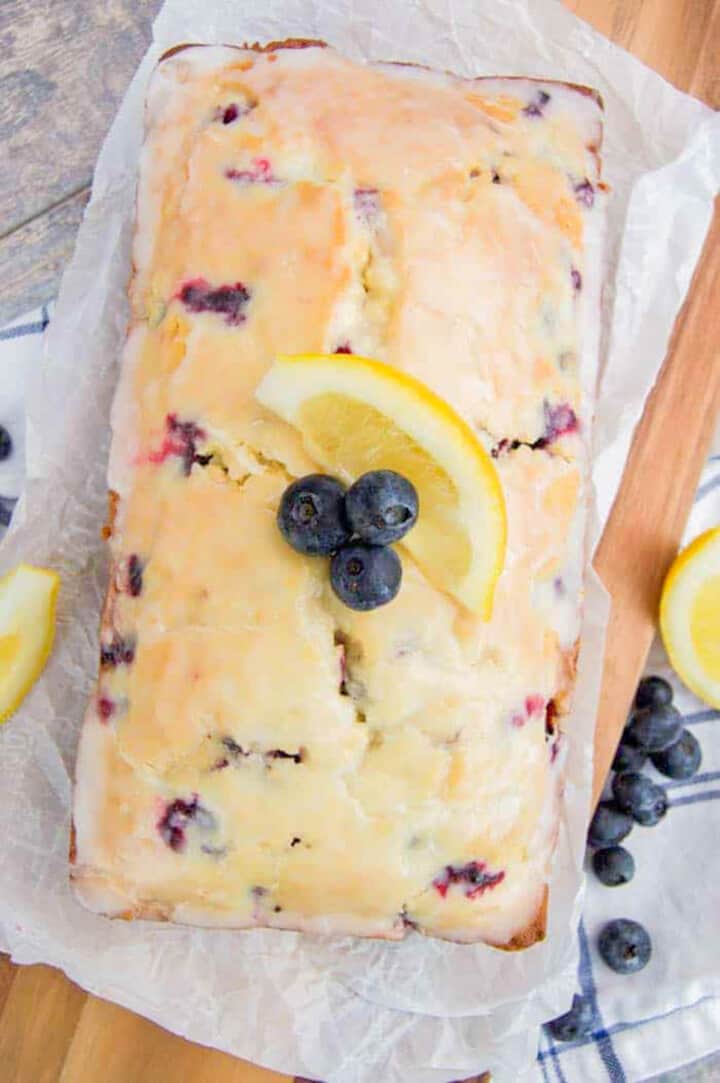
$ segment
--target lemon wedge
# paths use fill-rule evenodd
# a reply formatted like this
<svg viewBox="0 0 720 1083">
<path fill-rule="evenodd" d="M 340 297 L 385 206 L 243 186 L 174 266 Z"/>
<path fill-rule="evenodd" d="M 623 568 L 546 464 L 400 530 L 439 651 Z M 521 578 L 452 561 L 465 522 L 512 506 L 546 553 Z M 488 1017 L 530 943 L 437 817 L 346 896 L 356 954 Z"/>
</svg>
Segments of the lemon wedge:
<svg viewBox="0 0 720 1083">
<path fill-rule="evenodd" d="M 660 624 L 663 640 L 672 665 L 686 685 L 700 698 L 714 707 L 720 708 L 720 526 L 702 534 L 678 555 L 671 567 L 663 585 L 660 610 Z"/>
<path fill-rule="evenodd" d="M 56 600 L 60 581 L 56 572 L 26 564 L 22 564 L 0 580 L 0 722 L 5 721 L 16 709 L 42 671 L 51 649 L 54 637 Z"/>
<path fill-rule="evenodd" d="M 494 590 L 505 560 L 506 522 L 503 493 L 493 462 L 468 424 L 448 404 L 417 379 L 376 360 L 353 355 L 312 355 L 281 356 L 275 361 L 255 392 L 259 402 L 298 429 L 309 455 L 323 467 L 348 482 L 373 469 L 389 468 L 408 478 L 418 490 L 420 518 L 402 542 L 434 585 L 450 594 L 458 601 L 487 620 L 491 616 Z"/>
</svg>

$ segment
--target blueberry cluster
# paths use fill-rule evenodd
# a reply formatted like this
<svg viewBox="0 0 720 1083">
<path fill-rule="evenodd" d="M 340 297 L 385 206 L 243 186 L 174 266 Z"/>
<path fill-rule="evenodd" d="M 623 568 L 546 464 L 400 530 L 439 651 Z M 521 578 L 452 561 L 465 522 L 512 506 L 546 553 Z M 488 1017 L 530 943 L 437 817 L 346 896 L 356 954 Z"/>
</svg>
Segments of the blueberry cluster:
<svg viewBox="0 0 720 1083">
<path fill-rule="evenodd" d="M 603 882 L 613 884 L 627 881 L 616 879 L 619 859 L 617 854 L 609 856 L 602 847 L 610 847 L 612 851 L 623 850 L 617 845 L 629 834 L 634 822 L 647 826 L 655 826 L 665 815 L 669 806 L 665 789 L 641 771 L 649 759 L 658 771 L 673 779 L 688 779 L 697 772 L 701 761 L 700 747 L 694 735 L 682 727 L 682 717 L 672 702 L 672 687 L 662 678 L 651 675 L 640 682 L 632 710 L 613 761 L 612 799 L 600 804 L 590 825 L 588 836 L 589 845 L 597 849 L 593 861 L 596 873 Z M 622 858 L 623 868 L 630 868 L 627 859 Z"/>
<path fill-rule="evenodd" d="M 631 853 L 620 845 L 636 823 L 654 827 L 665 815 L 669 806 L 665 789 L 641 771 L 649 760 L 658 771 L 672 779 L 687 780 L 697 772 L 701 761 L 701 749 L 694 735 L 682 726 L 682 716 L 672 703 L 673 693 L 671 685 L 661 677 L 649 676 L 639 683 L 632 710 L 613 761 L 612 799 L 600 803 L 590 824 L 587 843 L 594 850 L 592 863 L 595 875 L 606 886 L 618 886 L 629 882 L 634 876 L 635 864 Z M 598 947 L 601 957 L 616 973 L 629 974 L 642 969 L 650 959 L 652 948 L 650 936 L 639 922 L 622 918 L 609 921 L 599 933 Z M 593 1023 L 591 1004 L 583 997 L 576 994 L 570 1011 L 547 1024 L 551 1033 L 558 1042 L 583 1039 L 592 1031 Z"/>
<path fill-rule="evenodd" d="M 388 603 L 396 596 L 401 583 L 402 567 L 398 554 L 388 545 L 401 539 L 416 522 L 419 509 L 417 491 L 408 480 L 392 470 L 375 470 L 362 475 L 348 490 L 338 479 L 322 474 L 310 475 L 293 482 L 284 492 L 277 515 L 279 529 L 289 544 L 297 551 L 306 555 L 331 557 L 330 577 L 333 590 L 343 603 L 354 610 L 368 611 Z"/>
</svg>

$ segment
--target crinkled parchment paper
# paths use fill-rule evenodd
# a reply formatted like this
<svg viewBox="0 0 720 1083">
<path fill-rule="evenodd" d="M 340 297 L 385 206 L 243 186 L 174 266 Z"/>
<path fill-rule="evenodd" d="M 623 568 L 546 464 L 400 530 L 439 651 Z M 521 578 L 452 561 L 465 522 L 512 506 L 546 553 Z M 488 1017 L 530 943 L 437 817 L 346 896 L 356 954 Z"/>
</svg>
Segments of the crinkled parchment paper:
<svg viewBox="0 0 720 1083">
<path fill-rule="evenodd" d="M 28 410 L 28 487 L 0 556 L 3 569 L 23 558 L 59 568 L 63 580 L 56 647 L 45 674 L 17 716 L 0 733 L 0 940 L 18 962 L 48 961 L 94 993 L 110 998 L 185 1036 L 285 1071 L 339 1083 L 443 1083 L 490 1067 L 496 1080 L 519 1080 L 535 1054 L 535 1025 L 566 1006 L 574 980 L 575 938 L 571 933 L 582 905 L 582 858 L 591 779 L 591 753 L 607 608 L 603 591 L 590 576 L 576 706 L 567 728 L 571 734 L 563 826 L 551 890 L 549 936 L 543 944 L 515 955 L 412 937 L 399 945 L 267 931 L 237 933 L 108 921 L 80 910 L 67 886 L 67 844 L 72 771 L 78 727 L 96 670 L 98 617 L 107 572 L 98 530 L 104 518 L 108 414 L 127 317 L 125 295 L 145 84 L 160 53 L 176 43 L 321 37 L 352 56 L 421 62 L 463 74 L 524 74 L 590 84 L 600 89 L 606 104 L 605 173 L 612 186 L 603 331 L 604 355 L 596 429 L 594 540 L 612 504 L 635 423 L 662 361 L 673 321 L 685 295 L 706 232 L 720 172 L 720 117 L 674 89 L 550 0 L 182 0 L 169 0 L 155 24 L 155 39 L 126 96 L 98 162 L 93 195 L 65 280 Z"/>
</svg>

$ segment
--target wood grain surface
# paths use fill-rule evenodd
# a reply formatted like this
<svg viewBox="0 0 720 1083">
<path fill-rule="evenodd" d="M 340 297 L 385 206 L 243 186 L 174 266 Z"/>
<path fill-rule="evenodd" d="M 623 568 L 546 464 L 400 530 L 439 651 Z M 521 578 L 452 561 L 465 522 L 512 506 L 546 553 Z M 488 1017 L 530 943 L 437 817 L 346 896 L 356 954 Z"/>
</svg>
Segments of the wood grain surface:
<svg viewBox="0 0 720 1083">
<path fill-rule="evenodd" d="M 118 101 L 145 48 L 157 0 L 0 0 L 0 272 L 3 282 L 0 323 L 55 294 L 61 269 L 69 256 L 88 192 L 93 162 Z M 597 554 L 596 567 L 613 596 L 607 660 L 598 728 L 596 788 L 602 783 L 653 634 L 660 586 L 681 534 L 720 406 L 720 370 L 717 317 L 720 306 L 720 217 L 718 213 L 687 302 L 679 318 L 663 371 L 638 429 L 618 500 Z M 43 966 L 17 968 L 0 955 L 0 1083 L 162 1083 L 171 1079 L 189 1083 L 288 1083 L 290 1079 L 219 1052 L 194 1045 L 117 1006 L 89 996 L 56 971 Z M 683 89 L 720 108 L 720 0 L 565 0 L 566 6 Z M 720 1059 L 714 1058 L 662 1077 L 663 1083 L 697 1083 L 720 1079 Z"/>
<path fill-rule="evenodd" d="M 0 0 L 0 257 L 0 325 L 32 306 L 55 297 L 62 268 L 71 255 L 75 235 L 88 196 L 94 163 L 113 114 L 149 41 L 152 18 L 159 6 L 158 0 Z"/>
</svg>

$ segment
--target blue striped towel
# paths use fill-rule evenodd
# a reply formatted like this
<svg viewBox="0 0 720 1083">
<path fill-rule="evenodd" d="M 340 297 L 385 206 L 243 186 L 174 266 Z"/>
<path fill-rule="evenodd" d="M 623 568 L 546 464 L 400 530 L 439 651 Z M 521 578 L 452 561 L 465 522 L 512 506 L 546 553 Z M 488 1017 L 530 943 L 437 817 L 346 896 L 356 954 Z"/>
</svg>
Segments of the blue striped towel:
<svg viewBox="0 0 720 1083">
<path fill-rule="evenodd" d="M 704 707 L 672 675 L 660 643 L 655 642 L 647 671 L 666 675 L 676 687 L 676 701 L 690 727 L 702 743 L 703 763 L 700 772 L 688 782 L 665 782 L 672 804 L 667 818 L 653 830 L 637 827 L 626 843 L 636 860 L 636 876 L 630 884 L 614 889 L 604 887 L 590 874 L 579 936 L 580 960 L 577 989 L 590 999 L 594 1015 L 592 1035 L 584 1041 L 564 1044 L 554 1041 L 545 1029 L 540 1033 L 538 1059 L 533 1075 L 544 1083 L 633 1083 L 706 1055 L 720 1047 L 720 846 L 720 712 Z M 0 423 L 9 429 L 14 452 L 0 466 L 0 538 L 4 532 L 24 480 L 24 399 L 28 374 L 41 360 L 41 336 L 52 312 L 47 305 L 0 331 Z M 617 976 L 603 964 L 595 948 L 596 935 L 606 920 L 626 916 L 641 921 L 652 935 L 654 956 L 645 970 L 629 977 Z M 684 541 L 720 522 L 720 433 L 703 474 Z M 720 1058 L 714 1076 L 720 1079 Z"/>
<path fill-rule="evenodd" d="M 584 1041 L 558 1044 L 544 1028 L 539 1043 L 537 1078 L 545 1083 L 635 1083 L 720 1050 L 720 846 L 720 711 L 706 707 L 683 686 L 671 670 L 660 640 L 654 641 L 646 672 L 665 676 L 675 687 L 675 701 L 685 718 L 685 722 L 701 743 L 703 758 L 700 770 L 690 781 L 669 781 L 649 767 L 645 769 L 667 788 L 671 811 L 655 829 L 637 827 L 623 844 L 633 853 L 637 869 L 631 884 L 609 889 L 598 882 L 588 865 L 587 892 L 579 935 L 580 960 L 577 991 L 590 999 L 594 1014 L 592 1035 Z M 631 976 L 618 976 L 608 969 L 598 955 L 594 942 L 605 921 L 624 916 L 642 922 L 651 934 L 654 955 L 645 970 Z M 720 522 L 720 430 L 698 488 L 682 544 Z M 720 1079 L 720 1055 L 708 1072 L 707 1079 Z"/>
</svg>

